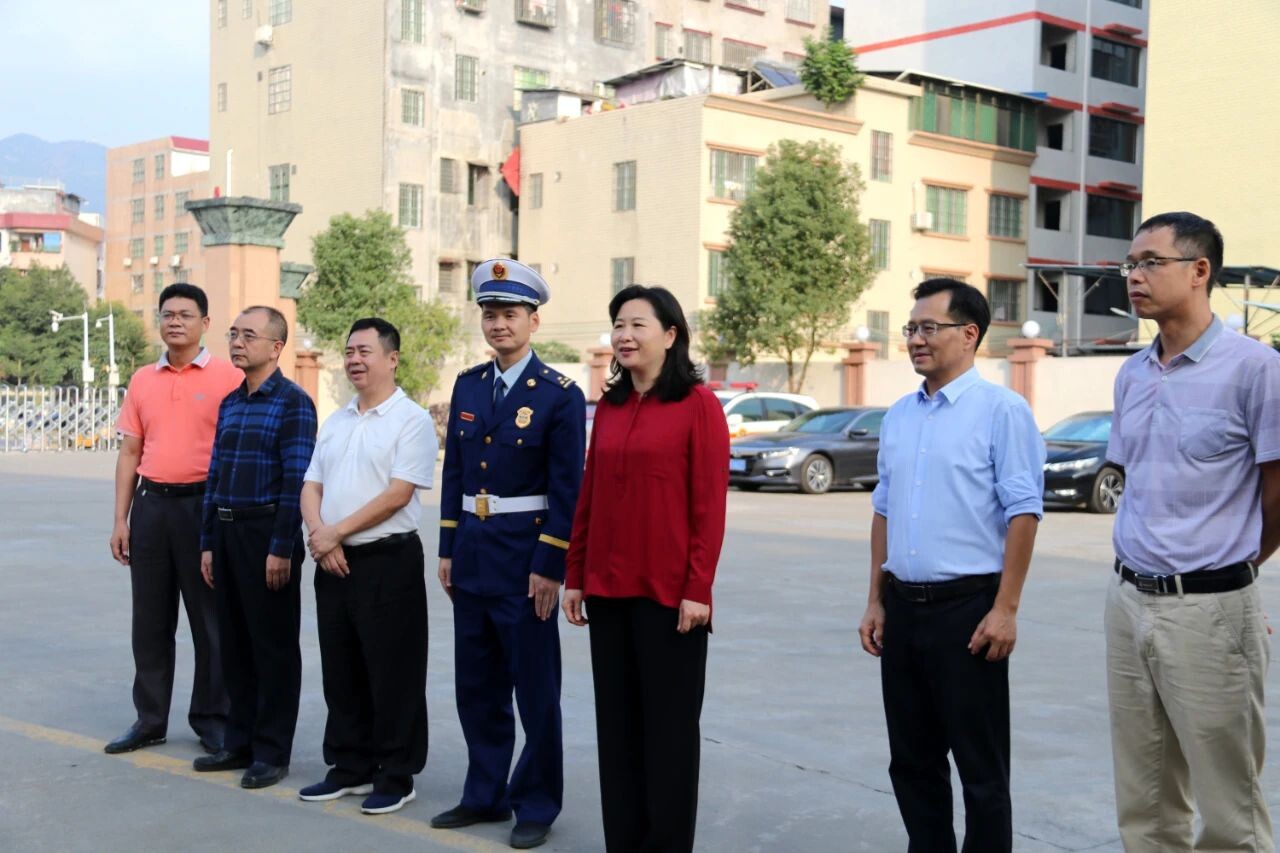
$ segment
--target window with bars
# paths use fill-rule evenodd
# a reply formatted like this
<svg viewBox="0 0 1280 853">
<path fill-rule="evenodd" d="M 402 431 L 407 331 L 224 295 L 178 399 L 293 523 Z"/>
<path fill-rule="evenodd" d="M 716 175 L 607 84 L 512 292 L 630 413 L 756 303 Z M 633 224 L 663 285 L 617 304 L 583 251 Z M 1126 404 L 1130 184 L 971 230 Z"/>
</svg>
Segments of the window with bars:
<svg viewBox="0 0 1280 853">
<path fill-rule="evenodd" d="M 1093 41 L 1093 50 L 1091 75 L 1095 78 L 1107 80 L 1129 86 L 1137 86 L 1139 75 L 1139 49 L 1136 47 L 1095 37 Z"/>
<path fill-rule="evenodd" d="M 163 271 L 153 271 L 153 288 L 156 293 L 163 291 L 165 284 L 164 275 Z"/>
<path fill-rule="evenodd" d="M 175 232 L 174 239 L 174 252 L 178 254 L 184 254 L 188 251 L 189 241 L 189 232 Z"/>
<path fill-rule="evenodd" d="M 153 218 L 156 220 L 162 220 L 165 216 L 166 204 L 164 194 L 158 194 L 153 197 Z"/>
<path fill-rule="evenodd" d="M 144 292 L 144 276 L 141 274 L 133 274 L 131 277 L 131 292 L 134 294 L 140 294 Z"/>
<path fill-rule="evenodd" d="M 245 19 L 251 18 L 253 14 L 253 0 L 242 0 L 242 18 Z"/>
<path fill-rule="evenodd" d="M 269 21 L 271 25 L 276 26 L 290 22 L 292 18 L 292 0 L 270 0 L 270 6 Z"/>
<path fill-rule="evenodd" d="M 217 88 L 216 99 L 218 112 L 225 112 L 227 109 L 227 83 L 218 83 Z"/>
<path fill-rule="evenodd" d="M 528 191 L 529 205 L 531 209 L 540 209 L 543 205 L 543 173 L 534 173 L 529 175 Z"/>
<path fill-rule="evenodd" d="M 165 252 L 165 246 L 166 240 L 164 235 L 156 235 L 153 239 L 153 249 L 152 254 L 156 256 L 163 256 Z"/>
<path fill-rule="evenodd" d="M 406 125 L 422 127 L 425 121 L 425 91 L 416 89 L 402 89 L 402 122 Z"/>
<path fill-rule="evenodd" d="M 446 193 L 455 194 L 460 191 L 458 183 L 457 170 L 457 164 L 456 160 L 449 158 L 441 158 L 440 163 L 440 193 Z"/>
<path fill-rule="evenodd" d="M 635 257 L 611 258 L 611 280 L 612 294 L 616 294 L 634 282 L 635 276 Z"/>
<path fill-rule="evenodd" d="M 869 341 L 878 345 L 877 358 L 886 359 L 889 355 L 889 312 L 872 310 L 867 312 L 867 326 L 870 333 Z"/>
<path fill-rule="evenodd" d="M 268 73 L 268 113 L 273 115 L 291 110 L 291 66 L 286 65 L 270 69 Z"/>
<path fill-rule="evenodd" d="M 636 161 L 627 161 L 614 164 L 614 211 L 627 211 L 634 210 L 636 205 Z"/>
<path fill-rule="evenodd" d="M 870 250 L 870 259 L 874 270 L 885 270 L 889 267 L 890 247 L 890 222 L 886 220 L 870 219 L 869 224 Z"/>
<path fill-rule="evenodd" d="M 1012 279 L 990 278 L 988 282 L 988 298 L 991 310 L 991 321 L 1014 323 L 1021 321 L 1022 317 L 1021 306 L 1021 296 L 1025 283 L 1019 279 Z"/>
<path fill-rule="evenodd" d="M 186 205 L 190 198 L 190 191 L 179 191 L 174 193 L 175 216 L 181 216 L 187 213 Z"/>
<path fill-rule="evenodd" d="M 595 36 L 599 41 L 620 45 L 630 45 L 634 43 L 636 12 L 637 3 L 632 0 L 595 0 Z"/>
<path fill-rule="evenodd" d="M 1131 163 L 1136 162 L 1138 126 L 1132 122 L 1120 121 L 1092 115 L 1089 120 L 1090 138 L 1089 155 Z"/>
<path fill-rule="evenodd" d="M 173 279 L 176 282 L 190 282 L 191 270 L 187 268 L 179 268 L 174 270 Z"/>
<path fill-rule="evenodd" d="M 130 200 L 131 218 L 131 223 L 136 224 L 143 223 L 145 218 L 145 201 L 141 198 L 135 198 Z"/>
<path fill-rule="evenodd" d="M 478 99 L 478 58 L 471 56 L 458 55 L 455 61 L 455 101 L 475 103 Z"/>
<path fill-rule="evenodd" d="M 521 108 L 523 91 L 543 89 L 550 87 L 550 73 L 544 70 L 518 66 L 513 67 L 513 108 L 518 112 Z"/>
<path fill-rule="evenodd" d="M 166 155 L 162 153 L 154 156 L 153 165 L 154 163 L 154 178 L 157 180 L 164 180 L 166 172 Z"/>
<path fill-rule="evenodd" d="M 217 0 L 216 6 L 217 28 L 224 28 L 227 26 L 228 12 L 228 0 Z"/>
<path fill-rule="evenodd" d="M 557 0 L 516 0 L 516 10 L 515 15 L 517 22 L 545 27 L 554 27 L 556 23 Z"/>
<path fill-rule="evenodd" d="M 664 60 L 673 56 L 672 45 L 672 27 L 667 24 L 655 24 L 654 37 L 654 46 L 655 58 L 658 60 Z"/>
<path fill-rule="evenodd" d="M 490 171 L 487 166 L 476 164 L 468 164 L 468 205 L 484 209 L 488 207 L 489 197 L 491 189 L 490 184 Z"/>
<path fill-rule="evenodd" d="M 786 17 L 788 20 L 797 21 L 805 23 L 812 23 L 812 0 L 786 0 Z"/>
<path fill-rule="evenodd" d="M 135 183 L 143 182 L 145 177 L 145 162 L 144 158 L 137 158 L 132 161 L 132 181 Z"/>
<path fill-rule="evenodd" d="M 758 159 L 757 155 L 721 150 L 711 150 L 711 178 L 713 198 L 742 202 L 754 187 L 755 173 Z"/>
<path fill-rule="evenodd" d="M 270 199 L 273 201 L 290 202 L 291 164 L 287 163 L 269 166 L 269 183 Z"/>
<path fill-rule="evenodd" d="M 135 260 L 142 259 L 144 252 L 144 238 L 132 238 L 129 243 L 129 257 Z"/>
<path fill-rule="evenodd" d="M 962 236 L 967 234 L 967 190 L 926 185 L 926 210 L 933 215 L 933 232 Z"/>
<path fill-rule="evenodd" d="M 708 296 L 717 297 L 725 292 L 729 285 L 728 267 L 726 257 L 726 253 L 722 250 L 708 249 Z"/>
<path fill-rule="evenodd" d="M 456 292 L 457 282 L 457 275 L 458 263 L 443 261 L 438 263 L 438 271 L 437 288 L 439 292 L 446 293 L 452 293 Z"/>
<path fill-rule="evenodd" d="M 743 68 L 750 68 L 756 60 L 762 57 L 765 49 L 763 46 L 750 44 L 729 39 L 724 39 L 722 44 L 723 56 L 723 64 L 730 67 Z"/>
<path fill-rule="evenodd" d="M 872 180 L 888 182 L 892 180 L 892 146 L 893 134 L 879 131 L 872 131 L 871 138 L 872 153 L 871 160 L 871 176 Z"/>
<path fill-rule="evenodd" d="M 685 29 L 683 33 L 684 37 L 684 58 L 690 62 L 711 63 L 712 39 L 711 34 Z"/>
<path fill-rule="evenodd" d="M 1132 236 L 1136 206 L 1133 201 L 1098 195 L 1090 194 L 1087 199 L 1086 220 L 1086 231 L 1087 235 L 1129 240 Z"/>
<path fill-rule="evenodd" d="M 423 186 L 415 184 L 399 184 L 398 222 L 401 228 L 420 228 L 422 223 L 422 208 Z"/>
<path fill-rule="evenodd" d="M 401 41 L 421 44 L 424 40 L 424 17 L 423 0 L 401 0 Z"/>
<path fill-rule="evenodd" d="M 1005 195 L 993 194 L 989 198 L 989 227 L 988 234 L 992 236 L 1019 239 L 1023 238 L 1023 198 Z"/>
</svg>

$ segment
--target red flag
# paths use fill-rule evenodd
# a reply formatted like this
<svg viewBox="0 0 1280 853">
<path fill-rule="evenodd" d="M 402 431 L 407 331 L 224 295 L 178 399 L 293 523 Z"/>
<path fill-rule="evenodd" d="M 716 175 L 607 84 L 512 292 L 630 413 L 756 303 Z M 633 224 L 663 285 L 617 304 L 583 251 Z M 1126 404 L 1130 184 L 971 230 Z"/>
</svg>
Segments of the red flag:
<svg viewBox="0 0 1280 853">
<path fill-rule="evenodd" d="M 500 168 L 500 172 L 502 176 L 514 195 L 518 196 L 520 192 L 520 150 L 517 146 Z"/>
</svg>

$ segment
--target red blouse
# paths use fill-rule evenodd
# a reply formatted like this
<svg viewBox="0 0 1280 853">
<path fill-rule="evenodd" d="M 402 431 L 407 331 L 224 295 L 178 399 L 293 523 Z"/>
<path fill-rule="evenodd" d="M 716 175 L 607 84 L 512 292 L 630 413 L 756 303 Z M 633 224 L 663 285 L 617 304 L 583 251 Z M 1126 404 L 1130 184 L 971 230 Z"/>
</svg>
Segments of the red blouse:
<svg viewBox="0 0 1280 853">
<path fill-rule="evenodd" d="M 649 598 L 674 609 L 684 599 L 710 605 L 712 584 L 724 538 L 729 454 L 728 428 L 721 403 L 709 389 L 699 384 L 681 401 L 667 402 L 635 393 L 621 406 L 601 400 L 596 411 L 583 483 L 578 500 L 567 558 L 565 588 L 583 590 L 585 596 Z"/>
</svg>

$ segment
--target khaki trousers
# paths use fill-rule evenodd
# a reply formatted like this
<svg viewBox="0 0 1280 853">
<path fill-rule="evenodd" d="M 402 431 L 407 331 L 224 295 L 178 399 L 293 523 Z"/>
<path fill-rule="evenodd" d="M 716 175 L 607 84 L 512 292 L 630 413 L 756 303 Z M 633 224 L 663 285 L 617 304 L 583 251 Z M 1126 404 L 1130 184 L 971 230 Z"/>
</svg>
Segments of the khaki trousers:
<svg viewBox="0 0 1280 853">
<path fill-rule="evenodd" d="M 1116 577 L 1110 581 L 1105 612 L 1109 697 L 1118 822 L 1125 853 L 1224 853 L 1228 851 L 1274 852 L 1271 823 L 1260 782 L 1265 750 L 1264 681 L 1271 653 L 1257 583 L 1232 592 L 1159 596 L 1146 594 Z M 1203 821 L 1200 833 L 1193 843 L 1193 800 Z"/>
</svg>

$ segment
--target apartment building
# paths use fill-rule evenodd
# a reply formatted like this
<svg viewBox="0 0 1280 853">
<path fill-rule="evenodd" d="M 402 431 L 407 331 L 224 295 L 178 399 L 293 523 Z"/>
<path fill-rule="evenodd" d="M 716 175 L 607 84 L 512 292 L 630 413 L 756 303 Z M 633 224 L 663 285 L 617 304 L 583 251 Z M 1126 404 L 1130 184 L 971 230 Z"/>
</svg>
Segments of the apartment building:
<svg viewBox="0 0 1280 853">
<path fill-rule="evenodd" d="M 0 267 L 24 270 L 37 266 L 52 268 L 66 266 L 92 302 L 103 296 L 100 268 L 103 232 L 98 214 L 80 213 L 81 199 L 61 186 L 40 184 L 9 188 L 0 186 Z"/>
<path fill-rule="evenodd" d="M 1031 181 L 1028 261 L 1058 266 L 1119 263 L 1142 213 L 1148 17 L 1145 0 L 959 0 L 947 3 L 907 0 L 890 4 L 848 0 L 843 19 L 844 39 L 858 51 L 861 69 L 884 72 L 914 71 L 966 80 L 1033 96 L 1041 100 Z M 1123 286 L 1114 280 L 1101 283 L 1051 272 L 1029 276 L 1024 317 L 1038 321 L 1045 335 L 1074 348 L 1088 349 L 1101 340 L 1122 340 L 1133 331 L 1134 321 L 1115 313 L 1129 310 Z M 953 112 L 946 119 L 955 124 L 970 120 Z"/>
<path fill-rule="evenodd" d="M 185 208 L 186 202 L 210 196 L 208 141 L 177 136 L 169 136 L 107 150 L 106 239 L 104 277 L 105 298 L 126 305 L 153 334 L 156 327 L 156 300 L 166 285 L 181 281 L 205 287 L 205 273 L 200 228 Z"/>
</svg>

